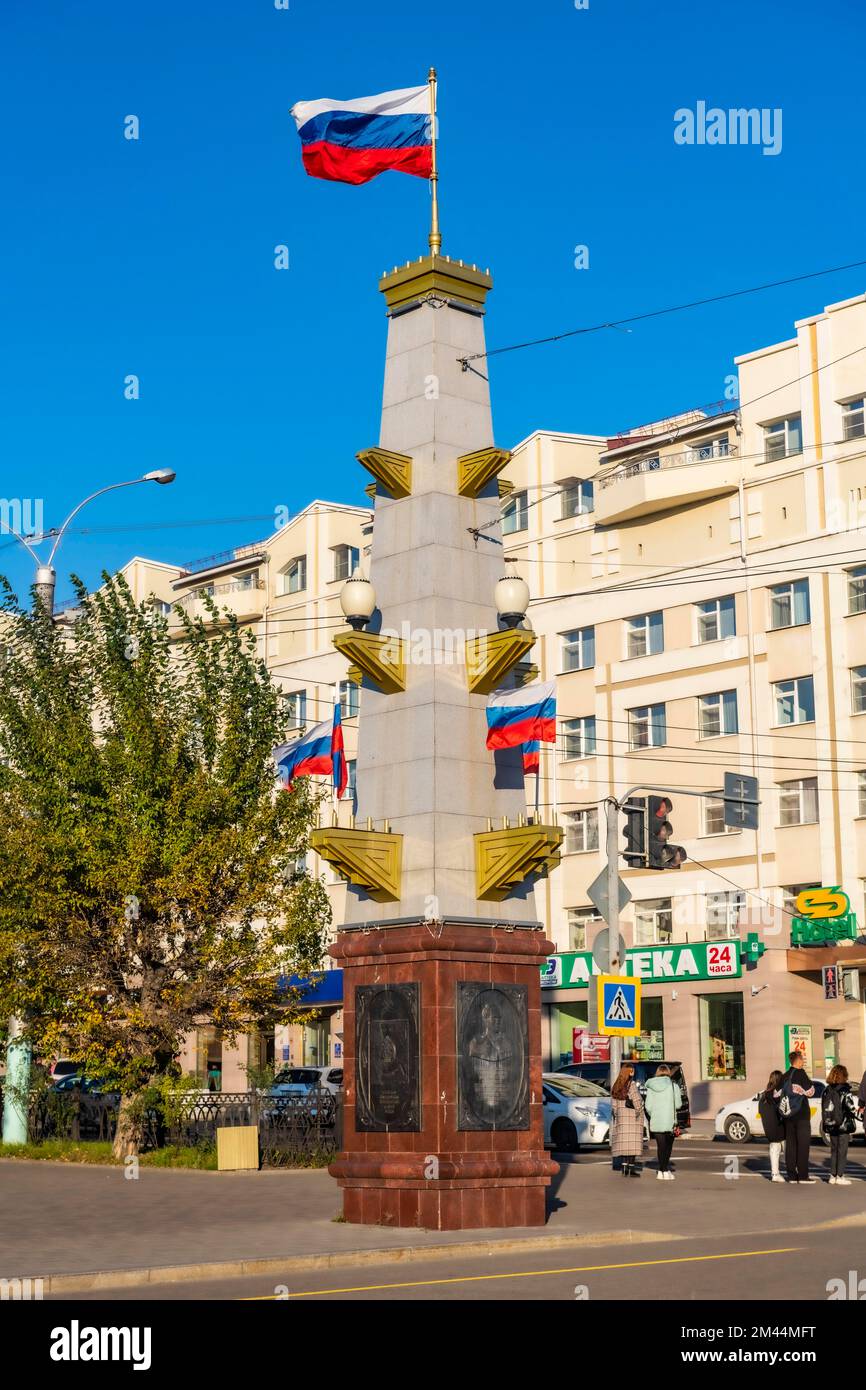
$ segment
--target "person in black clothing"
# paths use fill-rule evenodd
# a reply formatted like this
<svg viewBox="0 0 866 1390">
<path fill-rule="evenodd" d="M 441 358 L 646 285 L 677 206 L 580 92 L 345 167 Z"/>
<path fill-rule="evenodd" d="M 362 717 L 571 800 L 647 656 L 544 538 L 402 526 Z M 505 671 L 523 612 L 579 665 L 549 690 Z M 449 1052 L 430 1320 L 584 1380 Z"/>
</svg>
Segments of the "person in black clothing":
<svg viewBox="0 0 866 1390">
<path fill-rule="evenodd" d="M 814 1095 L 814 1087 L 805 1070 L 803 1054 L 795 1051 L 789 1055 L 790 1068 L 783 1076 L 781 1087 L 785 1134 L 785 1160 L 788 1183 L 809 1184 L 816 1182 L 809 1174 L 809 1155 L 811 1139 L 811 1121 L 808 1099 Z"/>
<path fill-rule="evenodd" d="M 785 1134 L 784 1126 L 778 1107 L 783 1077 L 781 1071 L 775 1069 L 770 1075 L 766 1088 L 761 1092 L 758 1103 L 758 1110 L 769 1145 L 769 1153 L 771 1169 L 771 1182 L 784 1183 L 785 1179 L 780 1172 L 780 1161 Z"/>
</svg>

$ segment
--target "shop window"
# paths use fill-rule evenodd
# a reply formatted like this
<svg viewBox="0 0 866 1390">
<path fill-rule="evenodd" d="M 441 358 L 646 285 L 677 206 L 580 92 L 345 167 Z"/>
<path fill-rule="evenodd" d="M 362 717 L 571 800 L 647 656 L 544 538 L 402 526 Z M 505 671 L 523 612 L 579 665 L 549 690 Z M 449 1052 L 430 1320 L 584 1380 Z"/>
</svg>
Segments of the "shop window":
<svg viewBox="0 0 866 1390">
<path fill-rule="evenodd" d="M 551 1006 L 551 1061 L 554 1068 L 561 1065 L 570 1064 L 573 1060 L 573 1032 L 575 1028 L 586 1028 L 588 1021 L 588 1004 L 584 1003 L 564 1003 Z"/>
<path fill-rule="evenodd" d="M 663 999 L 659 998 L 642 999 L 641 1012 L 642 1033 L 626 1038 L 623 1043 L 623 1057 L 635 1060 L 660 1061 L 665 1059 L 663 1023 Z"/>
<path fill-rule="evenodd" d="M 746 1076 L 744 1010 L 742 993 L 723 994 L 703 995 L 698 997 L 701 1056 L 701 1078 L 706 1081 L 725 1079 L 744 1080 Z"/>
<path fill-rule="evenodd" d="M 222 1074 L 223 1068 L 222 1039 L 218 1030 L 211 1026 L 201 1026 L 196 1029 L 196 1073 L 200 1086 L 212 1092 L 222 1091 Z"/>
</svg>

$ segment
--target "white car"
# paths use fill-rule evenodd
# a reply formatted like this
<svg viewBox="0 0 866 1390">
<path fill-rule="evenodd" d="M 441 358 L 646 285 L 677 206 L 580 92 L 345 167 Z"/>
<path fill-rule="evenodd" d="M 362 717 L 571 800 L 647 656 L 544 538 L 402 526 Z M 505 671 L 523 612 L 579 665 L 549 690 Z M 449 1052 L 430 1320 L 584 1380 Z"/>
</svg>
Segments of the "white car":
<svg viewBox="0 0 866 1390">
<path fill-rule="evenodd" d="M 582 1145 L 602 1145 L 609 1142 L 611 1118 L 611 1099 L 603 1088 L 590 1081 L 560 1073 L 544 1074 L 542 1080 L 545 1145 L 559 1151 L 574 1152 Z"/>
<path fill-rule="evenodd" d="M 273 1086 L 268 1093 L 273 1096 L 303 1095 L 319 1087 L 336 1095 L 341 1093 L 343 1086 L 343 1066 L 306 1066 L 304 1067 L 288 1067 L 277 1074 Z"/>
<path fill-rule="evenodd" d="M 754 1139 L 765 1139 L 765 1133 L 758 1109 L 759 1093 L 748 1098 L 728 1104 L 718 1111 L 715 1118 L 715 1134 L 734 1143 L 748 1142 Z M 827 1143 L 822 1128 L 821 1098 L 825 1087 L 825 1082 L 814 1080 L 815 1095 L 809 1100 L 812 1137 Z M 863 1120 L 857 1115 L 855 1131 L 850 1138 L 864 1138 Z"/>
</svg>

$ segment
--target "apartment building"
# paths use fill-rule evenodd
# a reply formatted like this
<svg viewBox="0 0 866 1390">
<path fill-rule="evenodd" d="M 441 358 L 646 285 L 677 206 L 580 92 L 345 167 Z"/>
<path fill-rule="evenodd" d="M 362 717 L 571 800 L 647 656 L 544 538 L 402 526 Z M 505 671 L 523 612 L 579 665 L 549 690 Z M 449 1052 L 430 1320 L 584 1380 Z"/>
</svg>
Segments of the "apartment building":
<svg viewBox="0 0 866 1390">
<path fill-rule="evenodd" d="M 173 566 L 136 557 L 121 571 L 138 602 L 153 595 L 177 632 L 182 624 L 176 609 L 209 622 L 208 598 L 220 609 L 229 609 L 255 636 L 258 650 L 283 691 L 293 727 L 299 731 L 328 718 L 337 698 L 340 704 L 349 779 L 338 816 L 347 820 L 354 805 L 359 687 L 347 677 L 346 662 L 331 645 L 331 635 L 344 624 L 339 604 L 340 587 L 361 561 L 372 521 L 369 508 L 315 500 L 263 541 L 185 565 Z M 212 1027 L 203 1025 L 188 1039 L 181 1058 L 182 1067 L 215 1089 L 246 1090 L 248 1066 L 275 1062 L 295 1065 L 338 1064 L 342 1051 L 342 1017 L 339 972 L 327 972 L 323 981 L 306 994 L 318 1017 L 309 1023 L 280 1026 L 272 1033 L 252 1035 L 229 1047 Z M 336 924 L 341 920 L 345 885 L 326 863 L 310 853 L 310 870 L 326 878 Z"/>
<path fill-rule="evenodd" d="M 866 297 L 861 295 L 796 324 L 794 338 L 738 357 L 739 396 L 608 438 L 535 432 L 517 446 L 505 476 L 513 485 L 503 514 L 506 552 L 531 586 L 530 620 L 539 637 L 533 652 L 543 678 L 557 678 L 558 744 L 543 755 L 539 800 L 567 828 L 562 863 L 536 893 L 557 952 L 544 989 L 548 1061 L 571 1059 L 574 1034 L 587 1020 L 586 952 L 599 919 L 587 893 L 603 862 L 605 796 L 635 788 L 685 789 L 700 796 L 672 793 L 674 837 L 689 857 L 678 871 L 622 869 L 631 898 L 621 923 L 634 968 L 646 978 L 642 1034 L 631 1043 L 636 1054 L 684 1061 L 697 1114 L 708 1114 L 766 1080 L 792 1035 L 810 1042 L 816 1076 L 840 1057 L 857 1075 L 864 1064 L 864 1011 L 858 964 L 866 965 L 866 951 L 850 946 L 828 951 L 789 948 L 793 899 L 807 885 L 841 886 L 862 918 L 866 883 L 866 450 Z M 757 776 L 761 801 L 758 832 L 725 830 L 720 794 L 725 770 Z M 825 1003 L 820 966 L 837 959 L 848 967 L 843 997 Z"/>
</svg>

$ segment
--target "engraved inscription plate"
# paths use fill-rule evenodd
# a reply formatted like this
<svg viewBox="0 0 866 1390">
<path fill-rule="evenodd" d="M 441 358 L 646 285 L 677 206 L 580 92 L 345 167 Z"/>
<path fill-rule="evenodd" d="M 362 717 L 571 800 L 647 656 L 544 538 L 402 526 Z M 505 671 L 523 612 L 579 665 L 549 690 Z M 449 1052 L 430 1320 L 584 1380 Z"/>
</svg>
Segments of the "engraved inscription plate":
<svg viewBox="0 0 866 1390">
<path fill-rule="evenodd" d="M 419 987 L 418 983 L 357 986 L 355 993 L 356 1027 L 356 1126 L 359 1131 L 420 1131 Z"/>
<path fill-rule="evenodd" d="M 517 1130 L 529 1128 L 529 1055 L 527 986 L 521 985 L 457 982 L 457 1052 L 458 1130 Z"/>
</svg>

